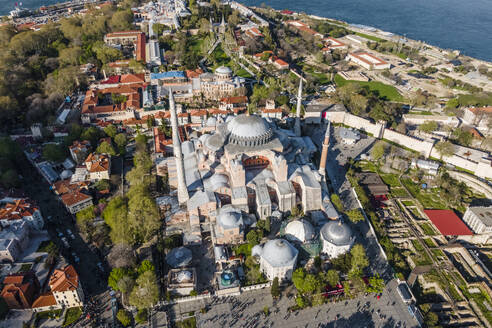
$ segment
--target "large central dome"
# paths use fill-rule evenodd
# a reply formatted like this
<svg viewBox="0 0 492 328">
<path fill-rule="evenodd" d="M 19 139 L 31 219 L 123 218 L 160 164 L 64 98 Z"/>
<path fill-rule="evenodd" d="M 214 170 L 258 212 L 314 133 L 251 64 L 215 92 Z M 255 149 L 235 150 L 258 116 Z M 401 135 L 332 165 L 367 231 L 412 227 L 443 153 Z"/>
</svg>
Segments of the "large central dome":
<svg viewBox="0 0 492 328">
<path fill-rule="evenodd" d="M 273 130 L 263 118 L 254 115 L 248 116 L 244 114 L 237 116 L 228 123 L 227 127 L 229 132 L 230 132 L 229 143 L 245 146 L 256 146 L 264 144 L 271 140 L 273 134 Z"/>
</svg>

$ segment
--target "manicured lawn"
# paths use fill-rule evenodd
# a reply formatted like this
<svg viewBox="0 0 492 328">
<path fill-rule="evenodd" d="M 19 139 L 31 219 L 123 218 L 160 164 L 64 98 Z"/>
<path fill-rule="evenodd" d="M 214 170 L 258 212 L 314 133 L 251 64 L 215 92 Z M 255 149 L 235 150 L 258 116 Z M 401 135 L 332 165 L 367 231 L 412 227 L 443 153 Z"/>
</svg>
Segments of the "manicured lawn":
<svg viewBox="0 0 492 328">
<path fill-rule="evenodd" d="M 82 314 L 82 310 L 80 307 L 76 307 L 74 308 L 70 308 L 66 311 L 65 318 L 63 325 L 63 327 L 69 326 L 70 325 L 78 320 Z"/>
<path fill-rule="evenodd" d="M 412 201 L 404 200 L 406 201 L 402 201 L 403 205 L 408 206 L 415 206 L 415 205 Z"/>
<path fill-rule="evenodd" d="M 395 101 L 400 102 L 404 100 L 404 99 L 395 87 L 376 81 L 360 81 L 346 80 L 338 74 L 335 77 L 335 82 L 338 87 L 340 87 L 348 83 L 357 83 L 361 86 L 368 89 L 371 92 L 377 93 L 379 98 L 384 100 Z"/>
<path fill-rule="evenodd" d="M 391 188 L 391 190 L 390 192 L 393 197 L 398 198 L 402 198 L 407 197 L 409 196 L 407 192 L 404 188 Z"/>
<path fill-rule="evenodd" d="M 436 258 L 439 257 L 445 257 L 445 255 L 442 250 L 438 249 L 432 249 L 431 251 Z"/>
<path fill-rule="evenodd" d="M 246 70 L 241 68 L 241 69 L 236 72 L 236 75 L 244 78 L 252 78 L 252 77 Z"/>
<path fill-rule="evenodd" d="M 59 318 L 61 314 L 62 310 L 61 309 L 57 309 L 57 310 L 48 311 L 40 312 L 36 313 L 36 317 L 41 318 L 39 319 L 44 319 Z"/>
<path fill-rule="evenodd" d="M 321 84 L 326 84 L 330 82 L 329 75 L 327 74 L 315 71 L 315 68 L 309 65 L 304 65 L 303 67 L 303 71 L 311 75 L 316 78 L 318 83 Z"/>
<path fill-rule="evenodd" d="M 363 171 L 377 172 L 377 168 L 376 166 L 373 162 L 367 161 L 363 160 L 365 161 L 358 161 L 355 165 Z"/>
<path fill-rule="evenodd" d="M 422 229 L 427 236 L 434 236 L 435 234 L 434 230 L 433 229 L 430 225 L 429 223 L 423 223 L 420 225 Z"/>
<path fill-rule="evenodd" d="M 196 53 L 199 54 L 201 54 L 201 48 L 203 43 L 203 39 L 196 37 L 197 38 L 193 38 L 190 48 Z"/>
<path fill-rule="evenodd" d="M 413 245 L 418 252 L 422 252 L 424 251 L 424 247 L 422 245 L 419 240 L 415 239 L 413 239 L 412 242 Z"/>
<path fill-rule="evenodd" d="M 246 256 L 251 256 L 251 252 L 252 246 L 248 243 L 244 244 L 242 244 L 235 247 L 234 250 L 236 254 L 236 255 L 243 254 Z"/>
<path fill-rule="evenodd" d="M 378 42 L 385 41 L 384 39 L 379 38 L 375 36 L 370 35 L 358 32 L 355 33 L 355 34 L 361 37 L 365 38 L 369 40 Z"/>
<path fill-rule="evenodd" d="M 220 45 L 215 48 L 215 50 L 211 53 L 210 57 L 215 59 L 215 60 L 217 64 L 213 67 L 214 69 L 220 66 L 229 66 L 231 60 L 224 51 L 221 47 Z"/>
<path fill-rule="evenodd" d="M 380 176 L 385 184 L 391 187 L 400 187 L 401 185 L 399 181 L 398 180 L 398 175 L 394 174 L 380 174 Z"/>
</svg>

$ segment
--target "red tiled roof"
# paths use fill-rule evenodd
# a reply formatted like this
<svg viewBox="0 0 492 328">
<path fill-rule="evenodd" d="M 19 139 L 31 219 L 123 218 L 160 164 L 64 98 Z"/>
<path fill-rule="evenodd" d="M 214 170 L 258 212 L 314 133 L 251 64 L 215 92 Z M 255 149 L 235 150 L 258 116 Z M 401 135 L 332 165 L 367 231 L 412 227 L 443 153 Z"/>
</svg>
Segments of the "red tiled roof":
<svg viewBox="0 0 492 328">
<path fill-rule="evenodd" d="M 268 108 L 264 108 L 260 110 L 262 111 L 260 112 L 267 113 L 277 113 L 282 112 L 282 109 L 280 108 L 274 108 L 266 109 Z"/>
<path fill-rule="evenodd" d="M 144 61 L 145 63 L 146 55 L 146 38 L 144 33 L 142 33 L 137 36 L 137 42 L 135 51 L 136 55 L 136 60 L 139 61 Z"/>
<path fill-rule="evenodd" d="M 287 9 L 283 10 L 282 9 L 281 13 L 286 15 L 290 15 L 294 13 L 293 11 L 289 10 L 285 10 Z"/>
<path fill-rule="evenodd" d="M 57 304 L 56 301 L 55 297 L 54 297 L 52 292 L 49 292 L 42 294 L 33 302 L 32 307 L 33 308 L 45 307 L 54 306 Z"/>
<path fill-rule="evenodd" d="M 277 65 L 284 67 L 285 66 L 289 66 L 289 64 L 283 60 L 281 59 L 276 59 L 275 62 Z"/>
<path fill-rule="evenodd" d="M 473 233 L 459 217 L 451 210 L 424 210 L 425 213 L 441 233 L 446 236 L 474 235 Z"/>
<path fill-rule="evenodd" d="M 223 103 L 230 104 L 236 104 L 247 103 L 248 101 L 248 100 L 247 96 L 234 96 L 232 97 L 226 97 L 221 99 L 222 104 Z"/>
<path fill-rule="evenodd" d="M 15 201 L 12 203 L 8 203 L 2 208 L 0 208 L 0 220 L 19 220 L 25 217 L 31 217 L 38 208 L 34 206 L 29 202 L 24 199 L 20 199 Z"/>
<path fill-rule="evenodd" d="M 187 78 L 190 79 L 199 77 L 202 73 L 203 75 L 203 70 L 199 68 L 195 70 L 186 70 L 185 73 Z"/>
<path fill-rule="evenodd" d="M 166 146 L 172 145 L 172 140 L 171 138 L 167 139 L 163 132 L 157 127 L 154 127 L 153 130 L 154 136 L 155 152 L 158 153 L 166 153 Z"/>
<path fill-rule="evenodd" d="M 133 30 L 131 31 L 124 31 L 114 32 L 106 34 L 107 39 L 108 38 L 117 37 L 124 37 L 137 36 L 143 32 L 137 30 Z"/>
<path fill-rule="evenodd" d="M 492 106 L 488 106 L 490 107 L 475 107 L 467 108 L 475 114 L 482 112 L 489 113 L 491 113 L 492 115 Z"/>
<path fill-rule="evenodd" d="M 358 52 L 356 53 L 350 53 L 350 55 L 355 57 L 364 62 L 370 65 L 383 65 L 387 64 L 387 62 L 369 53 L 365 52 Z M 378 62 L 372 62 L 361 56 L 363 56 L 364 55 L 370 57 L 376 60 Z"/>
<path fill-rule="evenodd" d="M 205 110 L 193 110 L 190 112 L 190 116 L 205 116 L 207 115 L 207 111 Z"/>
<path fill-rule="evenodd" d="M 120 82 L 120 75 L 115 75 L 108 77 L 106 80 L 101 82 L 101 84 L 115 84 Z"/>
<path fill-rule="evenodd" d="M 90 172 L 104 172 L 109 170 L 110 164 L 109 158 L 110 157 L 105 154 L 101 154 L 91 153 L 91 155 L 90 153 L 85 161 L 87 167 L 87 165 L 89 165 L 88 170 Z"/>
<path fill-rule="evenodd" d="M 55 269 L 49 280 L 49 284 L 52 292 L 64 292 L 70 290 L 76 290 L 79 285 L 79 277 L 75 269 L 72 265 L 68 265 L 62 269 Z"/>
</svg>

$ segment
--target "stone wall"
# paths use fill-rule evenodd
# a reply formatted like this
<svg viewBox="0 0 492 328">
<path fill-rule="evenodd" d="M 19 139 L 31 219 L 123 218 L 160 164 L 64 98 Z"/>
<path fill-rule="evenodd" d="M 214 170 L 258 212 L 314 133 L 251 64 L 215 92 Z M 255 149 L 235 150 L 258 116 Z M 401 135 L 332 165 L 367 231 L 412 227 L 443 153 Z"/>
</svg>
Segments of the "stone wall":
<svg viewBox="0 0 492 328">
<path fill-rule="evenodd" d="M 433 142 L 421 140 L 416 138 L 405 135 L 397 132 L 390 129 L 384 129 L 383 138 L 385 139 L 416 151 L 420 153 L 427 158 L 431 155 L 431 153 L 433 146 Z"/>
</svg>

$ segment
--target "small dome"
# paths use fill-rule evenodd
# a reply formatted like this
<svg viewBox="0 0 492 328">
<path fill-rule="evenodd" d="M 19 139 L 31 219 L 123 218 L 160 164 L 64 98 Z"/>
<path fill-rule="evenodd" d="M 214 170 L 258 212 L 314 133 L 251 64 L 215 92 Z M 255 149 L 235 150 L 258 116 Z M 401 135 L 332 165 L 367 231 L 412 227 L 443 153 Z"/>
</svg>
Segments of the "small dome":
<svg viewBox="0 0 492 328">
<path fill-rule="evenodd" d="M 315 236 L 314 228 L 312 226 L 308 221 L 302 219 L 300 220 L 296 220 L 292 221 L 286 226 L 285 233 L 285 237 L 290 240 L 299 242 L 303 243 L 307 241 L 312 240 Z"/>
<path fill-rule="evenodd" d="M 218 224 L 224 228 L 229 229 L 239 227 L 243 225 L 243 223 L 241 211 L 229 205 L 225 206 L 220 209 L 220 213 L 218 214 L 217 219 Z"/>
<path fill-rule="evenodd" d="M 215 73 L 220 74 L 226 75 L 230 75 L 232 74 L 232 70 L 229 67 L 225 66 L 222 66 L 218 67 L 215 71 Z"/>
<path fill-rule="evenodd" d="M 224 142 L 220 134 L 216 133 L 207 138 L 205 142 L 206 147 L 212 151 L 218 151 L 223 146 Z"/>
<path fill-rule="evenodd" d="M 188 155 L 194 152 L 194 145 L 191 141 L 187 140 L 188 141 L 184 141 L 181 146 L 182 148 L 182 152 L 184 156 Z"/>
<path fill-rule="evenodd" d="M 63 180 L 67 179 L 71 177 L 73 173 L 69 170 L 64 170 L 60 175 L 61 180 Z"/>
<path fill-rule="evenodd" d="M 273 130 L 263 118 L 255 115 L 247 115 L 244 114 L 237 116 L 232 120 L 227 123 L 227 128 L 230 133 L 229 142 L 235 144 L 246 146 L 257 146 L 269 142 L 273 134 Z"/>
<path fill-rule="evenodd" d="M 192 274 L 190 271 L 186 270 L 182 271 L 181 271 L 177 274 L 177 278 L 176 278 L 179 283 L 188 282 L 192 281 Z"/>
<path fill-rule="evenodd" d="M 173 249 L 168 253 L 166 257 L 166 261 L 171 267 L 175 268 L 180 267 L 184 267 L 190 264 L 192 260 L 192 251 L 185 247 L 179 247 Z"/>
<path fill-rule="evenodd" d="M 229 188 L 229 179 L 226 175 L 218 173 L 216 173 L 210 177 L 208 181 L 210 185 L 211 190 L 216 191 L 219 189 L 224 187 Z"/>
<path fill-rule="evenodd" d="M 287 241 L 282 239 L 275 239 L 273 240 L 268 240 L 263 247 L 262 252 L 260 256 L 273 267 L 282 267 L 287 266 L 294 265 L 296 261 L 298 253 L 298 250 L 294 247 Z"/>
<path fill-rule="evenodd" d="M 346 224 L 339 220 L 334 221 L 330 221 L 325 224 L 321 229 L 321 235 L 324 240 L 333 244 L 337 246 L 341 246 L 350 245 L 352 241 L 353 234 L 351 228 Z"/>
</svg>

